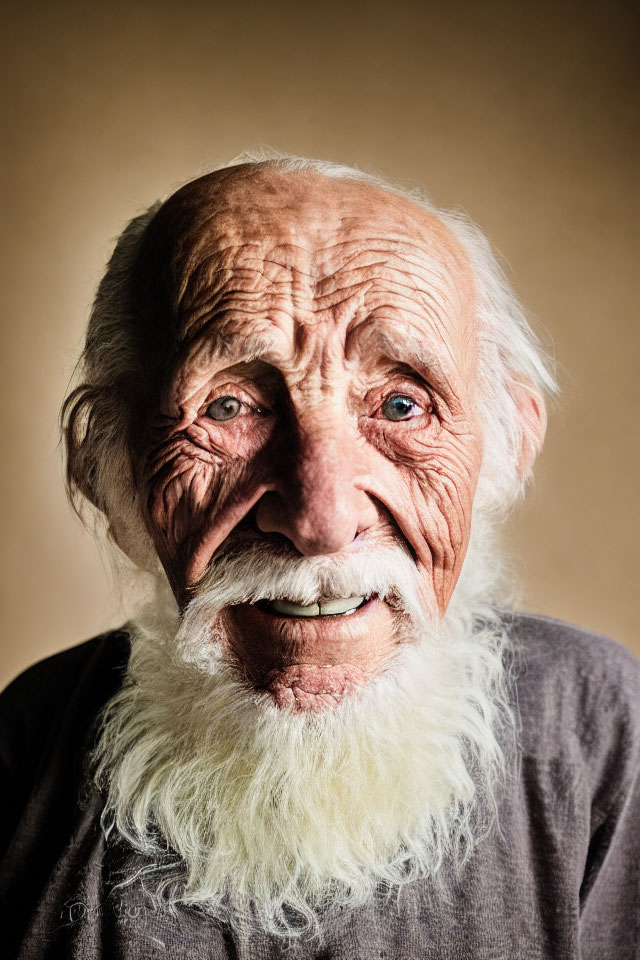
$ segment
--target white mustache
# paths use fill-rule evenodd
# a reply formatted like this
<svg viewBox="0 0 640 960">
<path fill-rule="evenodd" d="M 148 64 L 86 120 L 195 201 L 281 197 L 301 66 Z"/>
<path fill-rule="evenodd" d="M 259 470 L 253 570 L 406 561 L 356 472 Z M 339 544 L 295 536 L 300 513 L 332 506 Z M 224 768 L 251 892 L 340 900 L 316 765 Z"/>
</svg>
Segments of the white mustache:
<svg viewBox="0 0 640 960">
<path fill-rule="evenodd" d="M 309 605 L 324 599 L 376 595 L 407 614 L 417 628 L 426 626 L 430 621 L 420 597 L 423 586 L 416 566 L 409 552 L 398 543 L 380 544 L 363 542 L 350 552 L 337 556 L 302 557 L 285 544 L 238 533 L 216 553 L 184 614 L 183 623 L 188 620 L 193 627 L 203 616 L 209 620 L 225 607 L 267 600 L 287 600 L 300 605 Z"/>
</svg>

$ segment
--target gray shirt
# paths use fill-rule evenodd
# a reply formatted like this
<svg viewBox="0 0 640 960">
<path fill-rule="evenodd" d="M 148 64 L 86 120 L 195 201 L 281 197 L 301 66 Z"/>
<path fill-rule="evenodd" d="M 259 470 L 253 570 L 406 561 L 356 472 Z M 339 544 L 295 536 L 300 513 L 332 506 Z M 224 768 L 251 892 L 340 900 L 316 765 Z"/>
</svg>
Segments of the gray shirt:
<svg viewBox="0 0 640 960">
<path fill-rule="evenodd" d="M 172 915 L 153 907 L 138 883 L 119 889 L 113 885 L 126 852 L 106 843 L 99 826 L 102 801 L 88 774 L 87 755 L 94 741 L 96 713 L 121 683 L 129 650 L 126 631 L 110 633 L 37 664 L 14 681 L 0 698 L 1 833 L 0 939 L 6 955 L 24 960 L 166 958 L 193 960 L 289 958 L 315 960 L 528 960 L 569 958 L 627 960 L 640 956 L 640 664 L 628 651 L 611 641 L 547 618 L 519 615 L 508 620 L 515 652 L 516 674 L 513 695 L 520 717 L 520 765 L 501 795 L 498 827 L 482 840 L 459 878 L 449 877 L 440 891 L 427 881 L 412 882 L 398 897 L 381 897 L 364 907 L 327 916 L 321 940 L 286 942 L 260 935 L 245 943 L 194 909 Z"/>
</svg>

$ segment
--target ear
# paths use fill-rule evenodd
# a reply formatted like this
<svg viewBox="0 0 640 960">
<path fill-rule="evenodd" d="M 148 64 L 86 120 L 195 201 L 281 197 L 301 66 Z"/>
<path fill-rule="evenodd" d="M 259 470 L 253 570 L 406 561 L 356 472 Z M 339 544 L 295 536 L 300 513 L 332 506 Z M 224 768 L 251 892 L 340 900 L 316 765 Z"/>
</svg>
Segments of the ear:
<svg viewBox="0 0 640 960">
<path fill-rule="evenodd" d="M 542 449 L 547 425 L 547 415 L 544 397 L 538 388 L 526 380 L 512 381 L 509 389 L 517 409 L 520 426 L 521 445 L 518 454 L 517 472 L 521 482 L 525 483 L 531 471 L 536 458 Z"/>
</svg>

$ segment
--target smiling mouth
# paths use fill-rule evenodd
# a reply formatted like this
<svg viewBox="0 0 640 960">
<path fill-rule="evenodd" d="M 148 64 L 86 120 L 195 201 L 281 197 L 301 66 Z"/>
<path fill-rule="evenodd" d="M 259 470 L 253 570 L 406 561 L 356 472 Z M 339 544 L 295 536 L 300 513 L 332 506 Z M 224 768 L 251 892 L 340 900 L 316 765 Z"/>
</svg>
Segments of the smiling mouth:
<svg viewBox="0 0 640 960">
<path fill-rule="evenodd" d="M 300 618 L 311 619 L 331 617 L 345 617 L 357 612 L 372 600 L 373 596 L 352 596 L 347 598 L 334 598 L 322 599 L 317 602 L 307 605 L 298 604 L 287 599 L 263 600 L 256 605 L 263 611 L 275 617 Z"/>
<path fill-rule="evenodd" d="M 230 607 L 228 613 L 229 649 L 251 686 L 260 690 L 269 689 L 279 706 L 289 705 L 290 697 L 306 700 L 304 709 L 318 709 L 323 698 L 315 694 L 331 692 L 331 702 L 378 674 L 396 647 L 397 629 L 392 608 L 378 592 L 340 597 L 324 595 L 307 605 L 290 598 L 272 598 Z"/>
</svg>

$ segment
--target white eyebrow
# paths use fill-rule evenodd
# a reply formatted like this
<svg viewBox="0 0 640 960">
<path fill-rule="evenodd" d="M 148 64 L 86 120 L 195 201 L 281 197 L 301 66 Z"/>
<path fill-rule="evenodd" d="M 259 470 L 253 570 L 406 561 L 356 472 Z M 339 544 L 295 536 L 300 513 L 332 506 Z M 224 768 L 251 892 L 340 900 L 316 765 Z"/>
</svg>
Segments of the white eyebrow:
<svg viewBox="0 0 640 960">
<path fill-rule="evenodd" d="M 404 328 L 396 339 L 390 329 L 384 329 L 377 323 L 373 322 L 373 329 L 369 331 L 369 335 L 381 353 L 388 358 L 397 362 L 416 367 L 419 372 L 426 372 L 428 380 L 432 378 L 442 385 L 449 386 L 451 377 L 450 372 L 425 344 L 422 338 L 410 329 Z"/>
<path fill-rule="evenodd" d="M 282 353 L 278 350 L 272 335 L 266 331 L 260 331 L 241 336 L 236 332 L 226 334 L 222 331 L 205 344 L 201 344 L 198 353 L 206 352 L 208 361 L 220 363 L 227 366 L 259 360 L 276 365 L 282 360 Z"/>
</svg>

